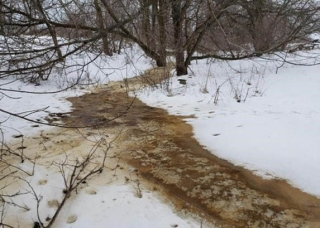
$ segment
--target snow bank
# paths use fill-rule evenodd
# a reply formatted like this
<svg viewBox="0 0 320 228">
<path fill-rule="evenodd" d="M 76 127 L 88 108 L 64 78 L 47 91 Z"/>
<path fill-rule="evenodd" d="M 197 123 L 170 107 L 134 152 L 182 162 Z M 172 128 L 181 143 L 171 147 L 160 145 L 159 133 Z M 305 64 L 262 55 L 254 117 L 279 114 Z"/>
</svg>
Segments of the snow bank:
<svg viewBox="0 0 320 228">
<path fill-rule="evenodd" d="M 320 103 L 318 99 L 320 95 L 320 66 L 297 66 L 287 64 L 283 65 L 277 56 L 274 62 L 271 55 L 269 59 L 254 59 L 229 62 L 216 61 L 212 62 L 206 61 L 193 62 L 188 76 L 172 77 L 172 85 L 169 91 L 159 91 L 142 90 L 138 92 L 138 97 L 149 105 L 164 108 L 172 114 L 188 116 L 192 114 L 195 118 L 186 119 L 193 127 L 196 139 L 212 153 L 237 165 L 243 166 L 266 178 L 278 178 L 285 179 L 294 186 L 314 195 L 320 196 L 320 165 Z M 287 60 L 294 62 L 312 64 L 315 58 L 307 59 L 308 53 L 301 53 L 299 58 L 295 57 Z M 177 79 L 186 79 L 187 84 L 182 86 Z"/>
<path fill-rule="evenodd" d="M 66 68 L 64 69 L 58 66 L 53 69 L 54 72 L 47 81 L 41 81 L 40 85 L 27 82 L 19 78 L 19 74 L 15 77 L 0 78 L 0 106 L 3 110 L 21 115 L 36 121 L 47 122 L 45 118 L 50 113 L 63 113 L 71 111 L 71 104 L 64 98 L 78 96 L 87 92 L 93 85 L 106 84 L 112 81 L 118 81 L 138 75 L 146 69 L 150 68 L 151 63 L 136 46 L 124 50 L 122 54 L 110 57 L 102 56 L 97 57 L 95 54 L 86 52 L 74 55 L 67 59 L 65 63 Z M 26 121 L 22 119 L 0 112 L 0 122 L 4 137 L 8 140 L 15 135 L 26 134 L 31 135 L 49 128 L 48 126 L 40 125 Z M 68 90 L 57 93 L 42 94 L 46 92 L 53 92 L 61 90 L 75 84 L 80 77 L 79 85 Z M 32 112 L 35 110 L 41 110 L 38 112 Z"/>
</svg>

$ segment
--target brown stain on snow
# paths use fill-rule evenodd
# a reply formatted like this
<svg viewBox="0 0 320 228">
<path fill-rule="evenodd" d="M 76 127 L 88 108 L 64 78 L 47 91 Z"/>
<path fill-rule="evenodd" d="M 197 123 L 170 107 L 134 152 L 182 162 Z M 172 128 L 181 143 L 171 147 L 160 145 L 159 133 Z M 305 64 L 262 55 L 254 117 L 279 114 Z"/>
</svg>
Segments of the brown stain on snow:
<svg viewBox="0 0 320 228">
<path fill-rule="evenodd" d="M 127 96 L 127 91 L 142 85 L 139 77 L 122 82 L 115 82 L 82 96 L 68 99 L 73 103 L 73 110 L 70 117 L 62 119 L 70 125 L 92 126 L 96 128 L 110 129 L 123 128 L 123 132 L 117 143 L 117 148 L 121 152 L 121 158 L 138 170 L 139 174 L 158 189 L 168 201 L 173 202 L 178 211 L 196 213 L 202 218 L 218 227 L 320 227 L 320 200 L 293 187 L 283 180 L 276 179 L 266 180 L 241 167 L 235 166 L 228 162 L 215 156 L 205 149 L 193 138 L 192 127 L 183 121 L 182 117 L 170 115 L 164 110 L 147 106 L 139 100 Z M 112 121 L 107 121 L 116 117 L 118 118 Z"/>
</svg>

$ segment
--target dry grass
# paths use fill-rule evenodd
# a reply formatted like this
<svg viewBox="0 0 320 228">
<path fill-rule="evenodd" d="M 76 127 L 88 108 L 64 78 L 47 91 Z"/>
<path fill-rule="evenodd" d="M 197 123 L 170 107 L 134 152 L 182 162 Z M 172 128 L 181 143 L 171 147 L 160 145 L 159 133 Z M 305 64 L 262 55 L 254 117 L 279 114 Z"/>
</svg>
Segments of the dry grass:
<svg viewBox="0 0 320 228">
<path fill-rule="evenodd" d="M 143 85 L 147 85 L 152 87 L 153 88 L 167 88 L 168 86 L 169 80 L 171 75 L 170 72 L 173 68 L 173 64 L 169 62 L 167 67 L 158 67 L 146 70 L 143 74 L 139 77 Z"/>
</svg>

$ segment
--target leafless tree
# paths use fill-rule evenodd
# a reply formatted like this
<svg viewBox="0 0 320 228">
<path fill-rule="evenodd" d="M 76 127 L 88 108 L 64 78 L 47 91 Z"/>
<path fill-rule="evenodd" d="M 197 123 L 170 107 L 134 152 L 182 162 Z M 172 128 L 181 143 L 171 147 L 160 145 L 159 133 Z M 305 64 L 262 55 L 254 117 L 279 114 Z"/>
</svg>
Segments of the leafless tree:
<svg viewBox="0 0 320 228">
<path fill-rule="evenodd" d="M 281 50 L 284 51 L 287 44 L 307 40 L 309 35 L 319 30 L 319 3 L 313 0 L 297 1 L 291 1 L 287 0 L 283 1 L 265 0 L 252 1 L 234 0 L 221 1 L 197 0 L 166 0 L 165 4 L 171 15 L 171 23 L 166 22 L 165 26 L 166 36 L 170 38 L 166 40 L 166 47 L 172 47 L 175 55 L 176 63 L 176 71 L 177 75 L 182 75 L 187 74 L 187 69 L 192 60 L 204 58 L 215 58 L 227 60 L 234 60 L 259 56 Z M 147 16 L 143 18 L 144 26 L 141 28 L 147 34 L 150 30 L 153 35 L 155 31 L 151 31 L 153 20 L 149 20 Z M 195 56 L 196 52 L 205 54 L 200 56 Z M 157 41 L 153 41 L 150 43 L 157 43 Z"/>
<path fill-rule="evenodd" d="M 8 88 L 8 85 L 18 80 L 29 82 L 39 85 L 42 80 L 47 80 L 52 75 L 59 75 L 59 77 L 65 77 L 68 82 L 65 86 L 57 91 L 52 91 L 49 93 L 57 93 L 68 89 L 81 83 L 87 83 L 88 73 L 84 68 L 101 55 L 112 55 L 109 36 L 112 31 L 116 30 L 139 17 L 145 6 L 138 5 L 130 10 L 130 14 L 123 12 L 121 19 L 111 21 L 106 19 L 110 18 L 104 5 L 102 0 L 89 1 L 85 0 L 0 0 L 0 92 L 1 96 L 5 97 L 15 98 L 8 95 L 9 92 L 18 94 L 27 93 L 44 94 L 49 92 L 39 92 L 27 91 L 23 89 L 14 89 Z M 13 116 L 22 118 L 28 121 L 39 122 L 28 118 L 28 114 L 40 111 L 44 111 L 47 107 L 37 110 L 28 110 L 25 114 L 14 113 L 7 110 L 2 105 L 0 112 Z M 77 78 L 68 81 L 68 74 L 77 72 Z M 83 59 L 80 55 L 87 55 L 91 53 L 90 58 Z M 84 61 L 75 61 L 74 58 L 82 58 Z"/>
<path fill-rule="evenodd" d="M 3 35 L 0 42 L 0 56 L 1 60 L 0 73 L 1 78 L 7 77 L 11 75 L 25 75 L 26 78 L 30 77 L 38 79 L 47 79 L 55 66 L 59 64 L 63 65 L 68 57 L 87 49 L 91 44 L 102 42 L 103 52 L 110 55 L 110 51 L 108 38 L 108 34 L 112 31 L 135 19 L 141 12 L 143 6 L 135 8 L 131 14 L 111 23 L 106 22 L 105 10 L 101 1 L 81 1 L 73 0 L 69 1 L 57 0 L 52 1 L 46 0 L 42 1 L 38 0 L 27 1 L 21 0 L 2 0 L 0 5 L 1 11 L 1 26 Z M 68 37 L 67 30 L 78 31 L 79 36 Z M 42 44 L 38 38 L 40 35 L 48 37 L 46 43 Z M 65 35 L 62 38 L 58 38 L 57 33 Z M 93 18 L 89 15 L 95 12 Z"/>
<path fill-rule="evenodd" d="M 309 43 L 308 37 L 312 34 L 319 31 L 319 2 L 310 0 L 302 1 L 291 1 L 287 0 L 283 1 L 264 0 L 254 1 L 240 1 L 233 1 L 233 3 L 225 7 L 223 15 L 217 18 L 216 22 L 209 27 L 200 45 L 201 52 L 206 54 L 199 57 L 190 57 L 193 59 L 198 59 L 210 57 L 219 59 L 232 60 L 248 58 L 278 51 L 291 51 L 289 44 L 302 42 Z M 212 14 L 217 14 L 213 12 L 214 7 L 208 8 Z M 209 43 L 213 44 L 210 49 Z"/>
<path fill-rule="evenodd" d="M 30 47 L 22 53 L 14 53 L 9 56 L 2 53 L 3 58 L 2 65 L 9 66 L 20 65 L 9 72 L 15 74 L 19 72 L 28 74 L 32 71 L 33 77 L 46 79 L 54 65 L 65 60 L 68 56 L 85 49 L 89 46 L 100 47 L 105 54 L 111 55 L 115 47 L 110 48 L 111 38 L 116 38 L 121 41 L 128 40 L 139 45 L 146 55 L 155 60 L 157 66 L 166 66 L 167 49 L 173 49 L 176 60 L 176 67 L 177 75 L 186 74 L 188 66 L 193 59 L 197 59 L 196 52 L 205 53 L 200 58 L 212 57 L 229 60 L 256 56 L 284 49 L 288 43 L 304 39 L 319 28 L 319 2 L 312 0 L 286 0 L 282 1 L 268 0 L 249 1 L 239 0 L 216 1 L 202 0 L 120 0 L 116 1 L 96 0 L 92 1 L 84 0 L 27 1 L 17 0 L 13 1 L 1 0 L 0 4 L 1 14 L 1 32 L 7 35 L 9 31 L 15 38 L 17 43 L 19 34 L 29 34 L 29 41 L 25 36 L 19 43 L 30 43 L 35 38 L 34 34 L 40 34 L 49 36 L 52 44 L 50 48 L 39 50 L 31 55 Z M 37 64 L 28 61 L 34 57 L 39 60 Z M 2 42 L 7 44 L 11 42 L 12 37 Z M 0 73 L 8 75 L 8 69 Z M 66 52 L 65 48 L 75 45 Z M 59 39 L 57 34 L 67 39 Z M 6 47 L 3 43 L 2 50 Z"/>
</svg>

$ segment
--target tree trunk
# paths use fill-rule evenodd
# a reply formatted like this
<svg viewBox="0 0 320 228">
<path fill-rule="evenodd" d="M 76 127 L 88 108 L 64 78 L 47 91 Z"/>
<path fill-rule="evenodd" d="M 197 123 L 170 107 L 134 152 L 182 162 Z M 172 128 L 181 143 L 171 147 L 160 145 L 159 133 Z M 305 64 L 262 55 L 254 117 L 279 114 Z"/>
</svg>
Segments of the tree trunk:
<svg viewBox="0 0 320 228">
<path fill-rule="evenodd" d="M 96 11 L 96 16 L 98 27 L 100 31 L 103 31 L 105 26 L 104 24 L 104 20 L 101 7 L 100 6 L 98 0 L 94 0 L 94 4 Z M 109 46 L 109 43 L 107 34 L 104 34 L 102 37 L 103 47 L 103 51 L 106 55 L 110 56 L 114 55 L 113 54 Z"/>
<path fill-rule="evenodd" d="M 58 56 L 58 60 L 62 62 L 64 61 L 62 53 L 59 47 L 58 39 L 57 38 L 56 31 L 53 25 L 49 22 L 46 14 L 44 10 L 41 2 L 39 1 L 41 0 L 34 0 L 34 2 L 43 18 L 45 22 L 51 36 L 54 44 L 55 46 L 55 51 L 56 51 Z"/>
<path fill-rule="evenodd" d="M 3 4 L 2 0 L 0 0 L 0 35 L 5 35 L 4 28 L 4 22 L 5 24 L 4 17 L 3 8 Z"/>
<path fill-rule="evenodd" d="M 149 7 L 145 7 L 142 12 L 142 37 L 145 42 L 149 48 L 152 44 L 151 39 L 150 22 L 150 12 Z M 147 5 L 150 4 L 149 0 L 143 0 L 143 5 Z"/>
<path fill-rule="evenodd" d="M 158 22 L 159 26 L 159 63 L 157 60 L 157 67 L 166 66 L 166 38 L 165 19 L 166 8 L 165 5 L 165 0 L 159 0 Z"/>
<path fill-rule="evenodd" d="M 171 0 L 172 14 L 173 23 L 174 29 L 174 38 L 175 50 L 176 66 L 177 76 L 185 75 L 188 74 L 187 67 L 185 64 L 184 57 L 183 36 L 183 16 L 181 6 L 181 0 Z"/>
<path fill-rule="evenodd" d="M 258 0 L 254 2 L 253 2 L 249 5 L 245 5 L 245 8 L 248 14 L 250 23 L 249 29 L 255 51 L 258 52 L 262 52 L 266 51 L 270 48 L 270 44 L 268 39 L 269 33 L 270 31 L 266 31 L 265 29 L 264 20 L 266 19 L 265 16 L 264 9 L 265 11 L 267 1 L 265 0 Z"/>
<path fill-rule="evenodd" d="M 138 45 L 139 45 L 141 49 L 145 52 L 146 55 L 156 61 L 157 61 L 160 65 L 161 61 L 158 61 L 159 57 L 159 55 L 156 51 L 146 44 L 144 43 L 142 39 L 140 39 L 137 37 L 135 35 L 122 25 L 120 23 L 119 28 L 119 29 L 123 31 L 121 32 L 113 32 L 113 33 L 121 36 L 124 38 L 130 39 Z M 102 4 L 103 4 L 105 8 L 116 23 L 119 23 L 120 21 L 116 14 L 115 13 L 112 7 L 108 4 L 107 0 L 100 0 Z M 149 3 L 147 6 L 143 6 L 146 7 L 150 6 L 149 5 Z"/>
</svg>

